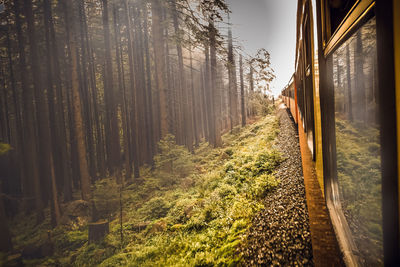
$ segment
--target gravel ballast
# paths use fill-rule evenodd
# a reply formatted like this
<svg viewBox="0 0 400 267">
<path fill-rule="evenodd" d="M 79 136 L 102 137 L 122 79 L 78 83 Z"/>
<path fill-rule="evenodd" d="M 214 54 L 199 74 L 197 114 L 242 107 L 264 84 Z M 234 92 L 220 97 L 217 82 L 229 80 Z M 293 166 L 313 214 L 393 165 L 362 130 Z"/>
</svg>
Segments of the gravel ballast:
<svg viewBox="0 0 400 267">
<path fill-rule="evenodd" d="M 275 176 L 280 182 L 278 188 L 274 191 L 268 194 L 264 200 L 265 209 L 261 210 L 255 217 L 249 230 L 246 236 L 246 241 L 240 249 L 246 265 L 251 266 L 257 265 L 272 266 L 313 266 L 312 256 L 312 248 L 308 214 L 305 193 L 302 170 L 300 150 L 297 131 L 285 108 L 279 108 L 277 113 L 280 123 L 280 131 L 276 145 L 285 159 L 278 168 Z"/>
</svg>

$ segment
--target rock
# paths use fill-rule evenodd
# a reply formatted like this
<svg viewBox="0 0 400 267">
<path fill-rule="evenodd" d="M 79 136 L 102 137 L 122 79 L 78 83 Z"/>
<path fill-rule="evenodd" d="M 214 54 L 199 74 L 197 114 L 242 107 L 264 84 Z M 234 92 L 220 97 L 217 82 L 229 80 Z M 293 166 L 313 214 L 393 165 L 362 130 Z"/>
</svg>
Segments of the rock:
<svg viewBox="0 0 400 267">
<path fill-rule="evenodd" d="M 165 231 L 167 227 L 167 223 L 163 220 L 158 220 L 160 221 L 155 222 L 151 227 L 149 231 L 150 234 L 157 233 L 157 232 L 161 232 Z"/>
<path fill-rule="evenodd" d="M 184 208 L 184 211 L 186 218 L 190 219 L 192 216 L 194 207 L 194 203 L 193 205 L 189 205 Z"/>
</svg>

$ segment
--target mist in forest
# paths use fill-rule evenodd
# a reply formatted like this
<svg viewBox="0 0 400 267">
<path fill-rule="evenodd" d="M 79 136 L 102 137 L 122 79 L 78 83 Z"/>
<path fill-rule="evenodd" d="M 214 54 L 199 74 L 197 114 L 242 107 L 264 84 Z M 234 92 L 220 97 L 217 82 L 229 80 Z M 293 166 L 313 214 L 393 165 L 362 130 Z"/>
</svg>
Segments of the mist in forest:
<svg viewBox="0 0 400 267">
<path fill-rule="evenodd" d="M 248 226 L 251 216 L 260 208 L 259 199 L 278 183 L 270 174 L 281 159 L 269 143 L 277 135 L 275 120 L 268 116 L 273 112 L 272 83 L 283 68 L 275 62 L 281 59 L 269 46 L 277 35 L 258 27 L 241 23 L 240 17 L 236 17 L 238 1 L 205 0 L 3 0 L 0 5 L 0 262 L 48 266 L 95 265 L 104 261 L 113 267 L 129 249 L 135 255 L 127 262 L 156 262 L 148 252 L 147 244 L 175 244 L 177 252 L 190 249 L 181 245 L 187 241 L 172 241 L 166 230 L 187 235 L 192 244 L 203 238 L 201 230 L 210 229 L 209 237 L 219 244 L 220 251 L 228 261 L 237 261 L 233 255 L 239 235 Z M 230 169 L 223 164 L 244 161 L 251 146 L 256 160 L 251 173 Z M 212 196 L 219 195 L 210 180 L 220 182 L 237 196 L 214 204 Z M 239 222 L 230 233 L 219 239 L 217 232 L 222 227 L 233 227 L 229 216 L 236 216 Z M 236 185 L 226 184 L 224 177 L 236 172 L 241 182 Z M 249 18 L 271 16 L 275 13 L 270 11 L 265 14 L 242 13 Z M 267 169 L 260 168 L 267 160 L 274 161 Z M 259 131 L 270 137 L 264 139 L 254 134 Z M 240 212 L 234 215 L 222 212 L 230 209 Z M 242 186 L 253 188 L 251 192 L 240 191 Z M 243 33 L 250 30 L 258 32 L 249 37 Z M 268 12 L 270 3 L 264 1 L 263 6 Z M 254 23 L 265 24 L 269 22 L 259 19 Z M 162 266 L 168 258 L 158 258 Z M 226 239 L 233 243 L 225 248 Z"/>
<path fill-rule="evenodd" d="M 230 15 L 230 20 L 234 34 L 238 38 L 234 40 L 242 45 L 245 53 L 254 56 L 259 48 L 264 48 L 271 53 L 271 65 L 274 70 L 277 78 L 271 82 L 271 88 L 275 96 L 279 95 L 281 90 L 286 86 L 294 71 L 295 46 L 296 30 L 296 21 L 297 1 L 293 0 L 278 1 L 274 0 L 252 0 L 248 1 L 234 0 L 227 1 L 232 12 Z"/>
</svg>

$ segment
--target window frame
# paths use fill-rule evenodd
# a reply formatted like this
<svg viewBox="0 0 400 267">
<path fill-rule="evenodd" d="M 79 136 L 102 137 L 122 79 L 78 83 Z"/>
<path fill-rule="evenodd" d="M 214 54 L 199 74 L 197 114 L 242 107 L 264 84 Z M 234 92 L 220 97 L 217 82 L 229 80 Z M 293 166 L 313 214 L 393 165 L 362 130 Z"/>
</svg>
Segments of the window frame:
<svg viewBox="0 0 400 267">
<path fill-rule="evenodd" d="M 337 174 L 334 93 L 333 82 L 332 53 L 369 19 L 375 15 L 376 19 L 377 49 L 378 62 L 377 66 L 378 70 L 379 110 L 380 116 L 380 136 L 381 154 L 383 237 L 384 261 L 385 265 L 396 264 L 400 263 L 399 212 L 398 189 L 399 184 L 398 180 L 397 145 L 395 88 L 394 81 L 393 31 L 389 30 L 393 28 L 393 17 L 387 11 L 392 9 L 394 0 L 383 1 L 361 0 L 356 2 L 334 32 L 330 33 L 330 18 L 327 0 L 318 0 L 317 4 L 318 34 L 318 51 L 320 71 L 320 89 L 322 129 L 324 186 L 326 200 L 333 224 L 346 264 L 352 266 L 360 263 L 357 253 L 357 247 L 352 239 L 352 235 L 343 213 L 339 199 L 339 195 Z"/>
</svg>

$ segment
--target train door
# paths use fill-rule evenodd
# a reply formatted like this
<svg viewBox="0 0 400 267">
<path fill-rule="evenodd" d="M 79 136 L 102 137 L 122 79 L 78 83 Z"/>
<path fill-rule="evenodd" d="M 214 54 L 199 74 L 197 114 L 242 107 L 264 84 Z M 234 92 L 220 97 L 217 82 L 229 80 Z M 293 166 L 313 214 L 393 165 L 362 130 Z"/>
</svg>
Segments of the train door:
<svg viewBox="0 0 400 267">
<path fill-rule="evenodd" d="M 377 266 L 399 264 L 399 254 L 398 181 L 396 134 L 396 111 L 393 63 L 393 34 L 392 1 L 354 0 L 319 0 L 317 4 L 319 27 L 319 52 L 321 104 L 324 166 L 325 192 L 328 206 L 337 236 L 345 257 L 346 263 L 350 265 Z"/>
</svg>

